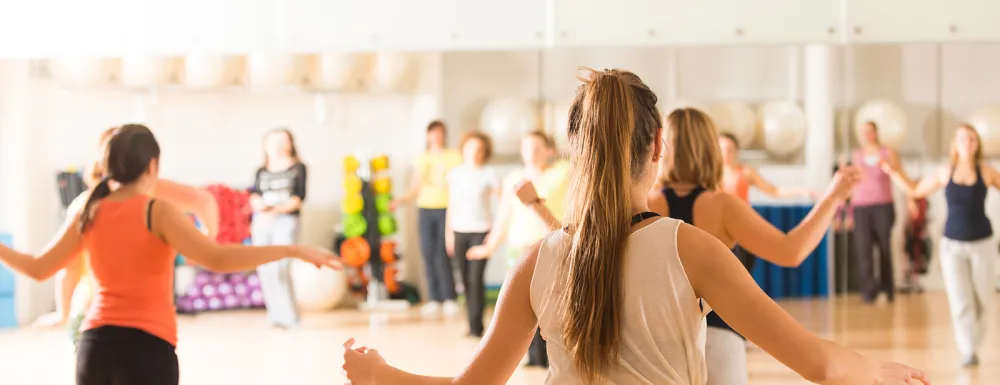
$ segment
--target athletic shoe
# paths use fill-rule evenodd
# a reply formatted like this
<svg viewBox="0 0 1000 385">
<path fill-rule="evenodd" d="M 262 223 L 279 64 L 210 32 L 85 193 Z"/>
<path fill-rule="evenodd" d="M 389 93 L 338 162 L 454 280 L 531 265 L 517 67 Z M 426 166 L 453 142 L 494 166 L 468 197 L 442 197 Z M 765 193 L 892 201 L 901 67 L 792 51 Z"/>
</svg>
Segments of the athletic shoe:
<svg viewBox="0 0 1000 385">
<path fill-rule="evenodd" d="M 426 318 L 432 318 L 440 316 L 441 310 L 441 304 L 438 302 L 428 302 L 422 306 L 420 311 L 422 316 Z"/>
<path fill-rule="evenodd" d="M 965 359 L 962 363 L 963 368 L 964 367 L 975 367 L 979 365 L 979 361 L 977 355 L 973 354 Z"/>
<path fill-rule="evenodd" d="M 453 316 L 459 313 L 460 308 L 457 303 L 453 300 L 449 300 L 444 302 L 442 309 L 445 316 Z"/>
</svg>

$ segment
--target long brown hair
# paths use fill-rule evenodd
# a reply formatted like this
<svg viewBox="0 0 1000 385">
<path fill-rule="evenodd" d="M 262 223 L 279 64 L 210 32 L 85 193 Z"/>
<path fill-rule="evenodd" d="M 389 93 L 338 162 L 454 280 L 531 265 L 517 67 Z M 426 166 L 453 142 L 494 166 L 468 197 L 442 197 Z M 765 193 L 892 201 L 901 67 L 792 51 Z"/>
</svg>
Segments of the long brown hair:
<svg viewBox="0 0 1000 385">
<path fill-rule="evenodd" d="M 96 203 L 111 193 L 110 181 L 125 185 L 135 182 L 146 172 L 151 162 L 159 159 L 160 155 L 159 145 L 151 131 L 146 126 L 135 124 L 128 124 L 110 131 L 111 135 L 104 146 L 104 154 L 98 167 L 104 170 L 101 179 L 93 187 L 80 215 L 80 232 L 85 233 L 92 221 L 94 207 Z"/>
<path fill-rule="evenodd" d="M 675 110 L 666 118 L 667 128 L 663 134 L 670 136 L 667 154 L 664 158 L 667 167 L 661 169 L 660 184 L 682 183 L 698 185 L 710 190 L 715 190 L 721 183 L 724 171 L 720 146 L 719 148 L 717 130 L 714 123 L 706 113 L 693 108 L 684 108 Z"/>
<path fill-rule="evenodd" d="M 589 382 L 600 381 L 602 372 L 618 363 L 621 340 L 621 308 L 623 300 L 622 276 L 624 261 L 624 248 L 631 227 L 632 205 L 630 191 L 633 182 L 642 173 L 660 125 L 660 116 L 656 107 L 657 97 L 635 74 L 622 70 L 588 71 L 579 78 L 584 83 L 579 86 L 569 114 L 568 137 L 571 150 L 572 169 L 567 224 L 573 239 L 568 257 L 564 262 L 568 276 L 564 284 L 567 288 L 560 299 L 565 341 L 579 373 Z"/>
<path fill-rule="evenodd" d="M 295 163 L 300 163 L 294 136 L 291 131 L 287 128 L 278 128 L 267 132 L 264 137 L 266 142 L 267 138 L 274 134 L 282 133 L 286 135 L 290 145 L 289 155 Z M 267 149 L 265 147 L 264 156 L 264 163 L 262 168 L 267 169 L 270 161 Z"/>
<path fill-rule="evenodd" d="M 981 138 L 978 132 L 971 124 L 963 123 L 958 126 L 953 134 L 950 155 L 951 166 L 957 165 L 959 156 L 956 147 L 957 144 L 955 138 L 960 130 L 966 130 L 976 137 L 976 148 L 973 159 L 974 164 L 978 165 L 982 160 L 982 143 Z"/>
</svg>

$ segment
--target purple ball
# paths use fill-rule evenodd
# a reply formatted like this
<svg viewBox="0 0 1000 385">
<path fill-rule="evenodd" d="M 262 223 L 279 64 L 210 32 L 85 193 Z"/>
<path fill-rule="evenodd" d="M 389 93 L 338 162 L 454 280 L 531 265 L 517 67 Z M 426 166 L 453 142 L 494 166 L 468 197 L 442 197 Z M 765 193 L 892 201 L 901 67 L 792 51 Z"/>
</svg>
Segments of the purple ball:
<svg viewBox="0 0 1000 385">
<path fill-rule="evenodd" d="M 189 311 L 193 310 L 192 300 L 189 298 L 180 298 L 177 304 L 177 308 L 183 311 Z"/>
<path fill-rule="evenodd" d="M 207 308 L 207 304 L 205 300 L 201 298 L 195 298 L 192 303 L 194 310 L 199 311 L 203 311 Z"/>
<path fill-rule="evenodd" d="M 238 298 L 239 305 L 244 308 L 248 308 L 252 306 L 252 301 L 250 297 L 248 296 L 242 296 Z"/>
<path fill-rule="evenodd" d="M 259 288 L 260 284 L 259 279 L 256 273 L 252 273 L 252 274 L 248 276 L 246 281 L 248 286 L 252 288 Z"/>
<path fill-rule="evenodd" d="M 213 274 L 212 278 L 212 282 L 217 283 L 225 282 L 226 280 L 226 274 Z"/>
<path fill-rule="evenodd" d="M 197 286 L 201 286 L 206 284 L 210 282 L 212 274 L 207 272 L 201 271 L 202 272 L 198 272 L 195 278 L 195 285 Z"/>
<path fill-rule="evenodd" d="M 234 296 L 232 295 L 228 295 L 224 297 L 224 302 L 225 308 L 230 309 L 238 307 L 239 303 L 238 299 Z"/>
<path fill-rule="evenodd" d="M 205 285 L 202 289 L 202 295 L 205 297 L 213 297 L 217 292 L 217 290 L 215 286 L 211 285 Z"/>
<path fill-rule="evenodd" d="M 186 294 L 186 297 L 196 297 L 200 295 L 201 291 L 200 285 L 192 285 L 188 290 Z"/>
<path fill-rule="evenodd" d="M 264 305 L 264 299 L 261 291 L 259 290 L 253 290 L 250 297 L 253 306 L 260 306 Z"/>
<path fill-rule="evenodd" d="M 218 310 L 222 308 L 222 306 L 223 302 L 217 297 L 213 297 L 208 301 L 208 305 L 211 310 Z"/>
<path fill-rule="evenodd" d="M 221 295 L 228 295 L 232 293 L 233 291 L 232 285 L 224 282 L 225 283 L 220 283 L 218 286 L 218 293 Z"/>
<path fill-rule="evenodd" d="M 245 296 L 247 295 L 249 291 L 247 285 L 243 283 L 237 283 L 233 285 L 233 291 L 236 295 L 241 296 Z"/>
<path fill-rule="evenodd" d="M 246 281 L 247 279 L 247 274 L 245 273 L 234 273 L 229 276 L 229 282 L 232 283 L 241 283 Z"/>
</svg>

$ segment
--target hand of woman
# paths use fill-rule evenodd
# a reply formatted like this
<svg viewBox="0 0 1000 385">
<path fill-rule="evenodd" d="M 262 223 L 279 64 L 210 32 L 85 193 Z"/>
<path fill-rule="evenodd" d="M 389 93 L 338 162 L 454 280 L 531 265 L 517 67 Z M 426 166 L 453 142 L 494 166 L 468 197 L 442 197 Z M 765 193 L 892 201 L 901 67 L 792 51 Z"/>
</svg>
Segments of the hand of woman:
<svg viewBox="0 0 1000 385">
<path fill-rule="evenodd" d="M 466 254 L 466 258 L 472 260 L 481 260 L 488 259 L 493 253 L 492 249 L 486 245 L 478 245 L 469 249 Z"/>
<path fill-rule="evenodd" d="M 917 384 L 930 385 L 931 383 L 924 372 L 905 365 L 893 362 L 883 361 L 880 364 L 880 378 L 878 384 L 889 385 L 915 385 Z"/>
<path fill-rule="evenodd" d="M 857 184 L 862 180 L 863 174 L 857 167 L 849 166 L 841 169 L 835 174 L 826 195 L 829 197 L 838 201 L 842 201 L 847 199 Z"/>
<path fill-rule="evenodd" d="M 364 347 L 354 348 L 355 339 L 351 338 L 344 343 L 344 364 L 342 368 L 351 385 L 366 385 L 375 383 L 375 373 L 379 372 L 386 364 L 385 361 L 376 350 Z"/>
<path fill-rule="evenodd" d="M 536 189 L 531 181 L 526 180 L 519 183 L 515 186 L 515 193 L 518 198 L 523 204 L 528 205 L 536 203 L 540 200 L 539 199 Z"/>
<path fill-rule="evenodd" d="M 58 327 L 64 324 L 66 320 L 60 312 L 53 312 L 40 316 L 33 324 L 34 327 L 41 328 L 49 328 Z"/>
<path fill-rule="evenodd" d="M 304 246 L 293 246 L 295 249 L 295 256 L 302 260 L 314 264 L 318 269 L 324 266 L 339 270 L 343 267 L 341 263 L 335 254 L 327 250 L 320 248 Z"/>
<path fill-rule="evenodd" d="M 446 247 L 446 252 L 449 257 L 455 257 L 454 253 L 455 239 L 454 232 L 446 231 L 445 239 Z"/>
</svg>

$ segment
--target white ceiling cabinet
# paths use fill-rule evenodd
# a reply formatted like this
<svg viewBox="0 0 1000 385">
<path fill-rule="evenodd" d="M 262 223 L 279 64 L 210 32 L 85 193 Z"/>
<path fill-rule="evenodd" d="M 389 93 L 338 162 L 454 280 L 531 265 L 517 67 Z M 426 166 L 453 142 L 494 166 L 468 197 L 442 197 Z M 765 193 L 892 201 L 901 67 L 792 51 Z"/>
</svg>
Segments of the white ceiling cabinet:
<svg viewBox="0 0 1000 385">
<path fill-rule="evenodd" d="M 748 23 L 745 28 L 744 39 L 750 42 L 765 44 L 828 43 L 836 43 L 841 42 L 844 31 L 841 25 L 842 21 L 842 0 L 743 0 L 754 5 L 753 9 L 748 10 Z"/>
<path fill-rule="evenodd" d="M 650 45 L 657 37 L 656 33 L 649 34 L 654 27 L 653 3 L 659 3 L 663 0 L 618 0 L 611 2 L 604 0 L 551 0 L 553 4 L 552 27 L 554 47 L 602 47 Z"/>
<path fill-rule="evenodd" d="M 950 13 L 949 8 L 954 6 L 952 1 L 930 0 L 843 0 L 847 2 L 846 36 L 847 42 L 860 43 L 890 43 L 946 40 L 949 36 Z"/>
<path fill-rule="evenodd" d="M 546 46 L 546 1 L 537 0 L 459 0 L 457 4 L 457 10 L 455 14 L 456 35 L 452 45 L 456 48 L 477 50 L 514 49 L 540 49 Z"/>
<path fill-rule="evenodd" d="M 655 42 L 660 45 L 703 45 L 736 44 L 744 43 L 751 31 L 747 29 L 754 7 L 753 1 L 743 0 L 649 0 L 652 6 L 650 10 L 656 35 Z"/>
</svg>

